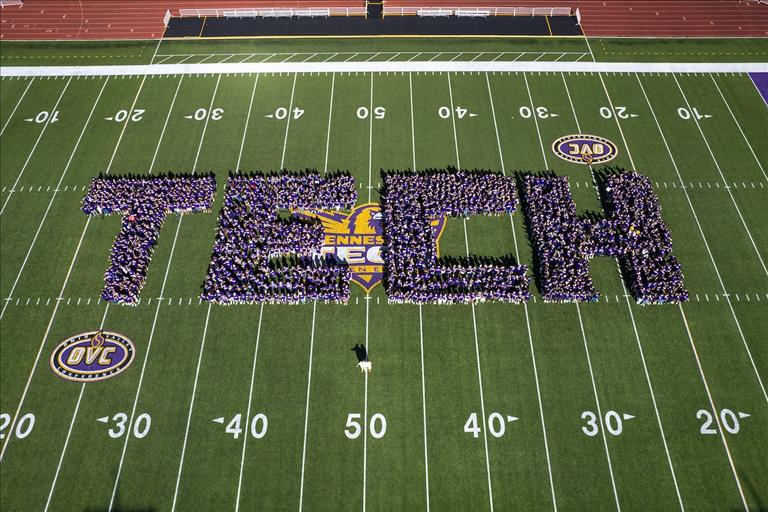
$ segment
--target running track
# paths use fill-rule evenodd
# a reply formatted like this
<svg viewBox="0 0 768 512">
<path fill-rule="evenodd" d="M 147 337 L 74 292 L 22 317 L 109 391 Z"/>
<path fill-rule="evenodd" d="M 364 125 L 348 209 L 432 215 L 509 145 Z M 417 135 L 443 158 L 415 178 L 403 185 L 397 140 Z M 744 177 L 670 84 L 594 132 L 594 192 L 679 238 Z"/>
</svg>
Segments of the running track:
<svg viewBox="0 0 768 512">
<path fill-rule="evenodd" d="M 659 0 L 643 1 L 621 0 L 496 0 L 387 0 L 388 6 L 467 6 L 471 5 L 496 6 L 504 5 L 549 7 L 554 6 L 569 6 L 581 9 L 583 30 L 590 36 L 654 36 L 721 37 L 728 36 L 768 37 L 768 5 L 760 5 L 754 0 Z M 161 37 L 163 32 L 162 18 L 167 9 L 176 15 L 179 8 L 293 7 L 360 6 L 364 0 L 300 0 L 289 2 L 273 0 L 25 0 L 23 7 L 5 7 L 0 14 L 0 39 L 151 39 Z"/>
</svg>

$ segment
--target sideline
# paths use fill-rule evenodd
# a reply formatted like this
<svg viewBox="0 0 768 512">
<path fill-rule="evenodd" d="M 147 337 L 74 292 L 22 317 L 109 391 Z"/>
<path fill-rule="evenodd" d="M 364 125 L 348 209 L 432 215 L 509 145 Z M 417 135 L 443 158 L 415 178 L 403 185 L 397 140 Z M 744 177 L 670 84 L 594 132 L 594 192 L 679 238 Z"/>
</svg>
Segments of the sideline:
<svg viewBox="0 0 768 512">
<path fill-rule="evenodd" d="M 768 72 L 768 63 L 654 63 L 527 61 L 500 62 L 496 61 L 408 61 L 404 62 L 322 62 L 304 63 L 300 62 L 270 63 L 210 63 L 89 66 L 0 66 L 0 77 L 28 77 L 127 76 L 250 73 L 277 73 L 282 72 L 297 73 L 332 72 L 344 73 L 377 72 L 620 72 L 638 73 L 753 73 Z"/>
</svg>

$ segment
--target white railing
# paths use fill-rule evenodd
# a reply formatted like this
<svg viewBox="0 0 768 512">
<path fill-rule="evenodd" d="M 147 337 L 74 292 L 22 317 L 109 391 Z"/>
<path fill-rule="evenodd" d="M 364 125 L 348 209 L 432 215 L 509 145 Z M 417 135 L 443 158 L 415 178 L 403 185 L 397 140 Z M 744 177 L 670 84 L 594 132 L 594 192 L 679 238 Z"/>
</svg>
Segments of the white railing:
<svg viewBox="0 0 768 512">
<path fill-rule="evenodd" d="M 10 6 L 23 6 L 23 0 L 0 0 L 0 8 L 2 8 Z"/>
<path fill-rule="evenodd" d="M 407 15 L 430 16 L 472 16 L 476 17 L 489 16 L 571 16 L 573 13 L 570 7 L 488 7 L 484 6 L 476 7 L 433 7 L 429 6 L 397 7 L 389 7 L 385 5 L 383 11 L 383 15 L 396 15 L 403 16 Z"/>
<path fill-rule="evenodd" d="M 269 7 L 262 7 L 260 8 L 240 8 L 218 9 L 179 9 L 179 17 L 225 17 L 229 18 L 284 17 L 317 17 L 340 16 L 365 16 L 366 12 L 365 7 L 339 7 L 317 8 L 299 8 Z"/>
</svg>

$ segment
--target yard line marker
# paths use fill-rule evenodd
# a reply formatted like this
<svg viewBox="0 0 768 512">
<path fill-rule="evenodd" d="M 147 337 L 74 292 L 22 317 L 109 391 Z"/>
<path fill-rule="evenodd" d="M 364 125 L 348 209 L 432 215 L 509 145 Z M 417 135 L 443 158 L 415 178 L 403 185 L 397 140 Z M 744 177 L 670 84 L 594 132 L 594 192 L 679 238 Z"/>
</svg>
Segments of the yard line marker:
<svg viewBox="0 0 768 512">
<path fill-rule="evenodd" d="M 192 393 L 189 408 L 181 454 L 171 510 L 175 511 L 183 465 L 191 421 L 192 414 L 196 396 L 196 392 L 200 370 L 206 339 L 212 302 L 209 302 L 208 305 L 202 338 L 196 370 Z M 244 436 L 244 441 L 248 437 L 247 432 Z M 238 489 L 238 499 L 239 497 L 239 487 Z M 110 503 L 110 511 L 112 506 Z M 159 304 L 158 309 L 159 312 Z"/>
<path fill-rule="evenodd" d="M 749 229 L 743 217 L 740 209 L 731 191 L 727 191 L 744 228 L 751 242 L 756 255 L 763 269 L 766 276 L 768 276 L 768 270 Z M 706 146 L 714 164 L 724 183 L 726 180 L 719 163 L 716 158 L 702 129 L 697 116 L 692 116 L 696 126 Z M 689 110 L 692 111 L 692 108 L 676 76 L 673 74 L 672 76 Z M 734 182 L 734 187 L 738 186 Z M 765 399 L 768 400 L 768 395 Z"/>
<path fill-rule="evenodd" d="M 13 117 L 15 113 L 25 96 L 27 92 L 37 77 L 32 77 L 32 78 L 27 85 L 22 94 L 8 118 L 0 131 L 0 136 L 2 135 Z"/>
<path fill-rule="evenodd" d="M 40 141 L 44 135 L 48 127 L 53 120 L 56 111 L 60 102 L 67 90 L 71 82 L 71 77 L 70 77 L 59 95 L 37 138 L 12 186 L 9 193 L 0 209 L 0 216 L 3 213 L 19 181 L 31 160 Z"/>
<path fill-rule="evenodd" d="M 722 279 L 717 265 L 698 218 L 698 216 L 688 194 L 687 190 L 683 191 L 697 225 L 699 231 L 719 282 L 722 291 L 730 310 L 743 344 L 751 363 L 754 373 L 762 391 L 765 400 L 768 402 L 768 394 L 762 380 L 755 363 L 750 349 L 734 309 L 730 300 L 729 294 Z M 639 84 L 666 149 L 679 180 L 682 180 L 676 160 L 673 155 L 667 141 L 666 136 L 661 128 L 654 110 L 647 95 L 641 80 L 637 74 L 636 78 Z M 719 294 L 715 297 L 719 301 Z"/>
<path fill-rule="evenodd" d="M 688 322 L 681 303 L 678 304 L 681 314 L 694 356 L 698 367 L 699 373 L 705 388 L 708 399 L 713 415 L 713 417 L 717 425 L 717 429 L 723 444 L 737 488 L 741 498 L 745 511 L 749 512 L 749 507 L 745 496 L 742 487 L 725 435 L 724 435 L 718 412 L 710 389 L 708 385 L 692 335 Z"/>
<path fill-rule="evenodd" d="M 548 476 L 553 505 L 553 510 L 557 512 L 557 502 L 554 487 L 546 427 L 544 419 L 543 406 L 534 348 L 533 346 L 531 326 L 526 302 L 523 303 L 524 308 L 529 345 L 530 349 L 537 393 L 537 397 L 543 434 Z M 505 165 L 502 151 L 493 98 L 488 73 L 486 72 L 486 81 L 489 97 L 499 157 L 502 173 L 506 175 Z M 515 249 L 515 258 L 519 262 L 520 258 L 512 214 L 509 214 L 510 223 Z"/>
<path fill-rule="evenodd" d="M 293 82 L 292 86 L 288 112 L 282 154 L 280 167 L 281 171 L 284 167 L 285 156 L 287 145 L 287 141 L 291 118 L 292 116 L 295 87 L 298 73 L 294 73 Z"/>
<path fill-rule="evenodd" d="M 488 488 L 490 512 L 494 511 L 491 474 L 490 469 L 490 461 L 487 438 L 487 421 L 485 409 L 482 378 L 480 360 L 478 335 L 476 321 L 475 303 L 471 304 L 474 339 L 476 354 L 476 363 L 478 378 L 483 429 L 483 436 L 485 455 L 485 462 Z M 455 119 L 455 111 L 450 73 L 447 73 L 449 95 L 454 143 L 456 154 L 457 169 L 461 169 Z M 463 218 L 465 244 L 467 257 L 469 258 L 469 252 L 467 226 L 467 218 Z"/>
<path fill-rule="evenodd" d="M 160 309 L 163 303 L 162 299 L 158 299 L 140 375 L 128 423 L 127 432 L 131 432 L 143 381 L 144 375 Z M 130 435 L 126 435 L 114 483 L 109 505 L 108 512 L 112 511 L 115 499 Z M 184 217 L 182 213 L 179 218 L 161 288 L 160 295 L 163 296 L 179 232 Z M 195 174 L 200 150 L 203 144 L 210 116 L 207 115 L 198 146 L 197 152 L 191 174 Z M 209 106 L 209 113 L 215 100 L 221 76 L 218 76 Z M 204 331 L 199 359 L 201 359 L 205 341 L 205 331 Z M 207 330 L 208 318 L 211 302 L 206 317 L 205 329 Z M 197 380 L 197 373 L 193 390 L 193 401 Z M 182 460 L 186 441 L 186 434 L 182 452 Z M 176 499 L 176 494 L 174 494 L 174 507 Z M 179 476 L 181 471 L 181 461 L 180 463 Z M 178 489 L 178 481 L 176 491 Z"/>
<path fill-rule="evenodd" d="M 373 112 L 373 72 L 370 75 L 371 80 L 370 83 L 370 97 L 369 120 L 369 140 L 368 163 L 368 202 L 372 201 L 371 200 L 371 194 L 372 190 L 371 186 L 372 162 L 372 142 L 373 120 L 374 117 Z"/>
<path fill-rule="evenodd" d="M 56 304 L 49 320 L 34 362 L 31 369 L 20 399 L 9 426 L 9 432 L 13 431 L 19 413 L 22 407 L 42 351 L 46 342 L 57 313 L 67 284 L 77 258 L 78 254 L 92 217 L 88 216 L 63 283 L 57 298 Z M 109 173 L 115 155 L 119 147 L 128 124 L 129 119 L 126 119 L 115 146 L 112 157 L 106 169 L 105 174 Z M 132 103 L 131 112 L 134 108 L 147 76 L 144 75 Z M 5 442 L 0 450 L 0 463 L 2 460 L 6 450 L 12 436 L 7 436 Z"/>
<path fill-rule="evenodd" d="M 304 480 L 306 456 L 307 437 L 310 399 L 311 382 L 313 355 L 315 329 L 316 307 L 317 303 L 315 300 L 313 304 L 312 323 L 310 341 L 310 349 L 308 367 L 308 372 L 307 389 L 305 411 L 304 426 L 301 470 L 300 491 L 299 512 L 301 512 L 303 508 L 303 500 Z"/>
<path fill-rule="evenodd" d="M 658 408 L 654 391 L 637 327 L 629 298 L 629 294 L 622 277 L 620 269 L 618 269 L 621 283 L 635 338 L 649 391 L 664 449 L 670 471 L 681 511 L 685 510 L 668 446 L 665 433 Z M 572 98 L 565 76 L 561 73 L 562 80 L 567 94 L 578 132 L 581 133 L 581 128 Z M 612 100 L 608 98 L 610 109 L 614 109 Z M 634 170 L 634 163 L 628 150 L 631 164 Z M 595 183 L 595 192 L 599 195 L 596 182 Z M 592 165 L 589 165 L 590 173 L 592 173 Z M 615 302 L 619 302 L 618 295 Z M 618 259 L 616 262 L 618 268 Z M 616 122 L 618 126 L 618 120 Z"/>
<path fill-rule="evenodd" d="M 176 100 L 179 91 L 184 77 L 183 75 L 178 82 L 171 104 L 168 110 L 160 136 L 154 152 L 153 156 L 148 172 L 149 174 L 153 174 L 152 173 L 161 144 Z"/>
<path fill-rule="evenodd" d="M 720 96 L 723 100 L 727 108 L 738 128 L 742 136 L 750 150 L 752 154 L 766 181 L 768 181 L 768 177 L 760 160 L 756 155 L 752 146 L 744 132 L 740 124 L 731 108 L 729 103 L 723 94 L 717 82 L 714 77 L 714 75 L 709 75 L 712 81 L 717 89 Z"/>
<path fill-rule="evenodd" d="M 48 205 L 39 224 L 35 234 L 12 286 L 9 292 L 8 297 L 10 298 L 14 292 L 22 273 L 25 268 L 29 257 L 33 249 L 57 194 L 58 189 L 62 182 L 67 172 L 84 134 L 89 124 L 96 107 L 109 80 L 108 77 L 104 82 L 85 122 L 73 149 L 58 181 L 53 195 L 49 201 Z M 9 301 L 5 301 L 0 316 L 1 320 Z"/>
</svg>

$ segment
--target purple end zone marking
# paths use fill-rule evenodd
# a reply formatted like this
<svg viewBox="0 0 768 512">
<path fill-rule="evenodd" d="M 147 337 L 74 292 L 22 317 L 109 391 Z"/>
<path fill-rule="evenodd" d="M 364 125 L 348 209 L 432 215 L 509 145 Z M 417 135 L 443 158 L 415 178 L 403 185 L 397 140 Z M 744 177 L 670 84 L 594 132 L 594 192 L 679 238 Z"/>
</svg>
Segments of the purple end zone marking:
<svg viewBox="0 0 768 512">
<path fill-rule="evenodd" d="M 748 73 L 758 91 L 761 95 L 763 99 L 768 107 L 768 73 Z"/>
</svg>

